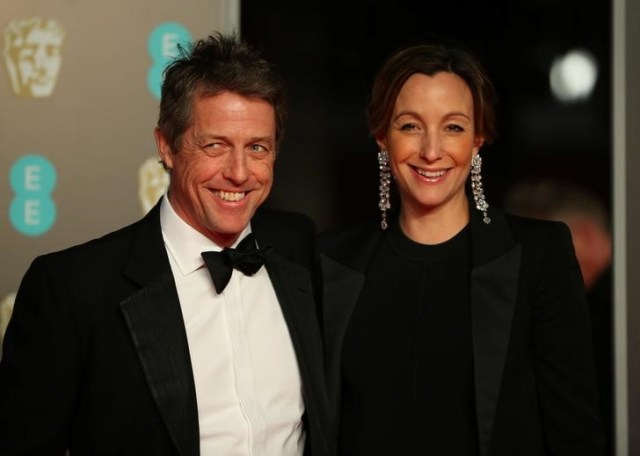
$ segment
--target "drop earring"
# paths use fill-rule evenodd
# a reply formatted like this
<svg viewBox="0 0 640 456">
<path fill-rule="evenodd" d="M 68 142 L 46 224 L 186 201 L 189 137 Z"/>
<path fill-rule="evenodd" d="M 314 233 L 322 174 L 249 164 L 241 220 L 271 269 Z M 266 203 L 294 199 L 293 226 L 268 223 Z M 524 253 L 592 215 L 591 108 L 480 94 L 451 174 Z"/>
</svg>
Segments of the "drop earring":
<svg viewBox="0 0 640 456">
<path fill-rule="evenodd" d="M 387 212 L 390 208 L 390 179 L 391 181 L 390 169 L 388 165 L 389 157 L 388 151 L 383 150 L 378 151 L 379 177 L 379 209 L 380 207 L 382 217 L 380 226 L 384 230 L 388 229 L 387 216 Z"/>
<path fill-rule="evenodd" d="M 481 172 L 482 160 L 479 153 L 477 153 L 472 157 L 471 168 L 471 186 L 476 209 L 483 213 L 483 222 L 488 225 L 491 221 L 487 214 L 489 206 L 485 199 L 482 182 Z"/>
</svg>

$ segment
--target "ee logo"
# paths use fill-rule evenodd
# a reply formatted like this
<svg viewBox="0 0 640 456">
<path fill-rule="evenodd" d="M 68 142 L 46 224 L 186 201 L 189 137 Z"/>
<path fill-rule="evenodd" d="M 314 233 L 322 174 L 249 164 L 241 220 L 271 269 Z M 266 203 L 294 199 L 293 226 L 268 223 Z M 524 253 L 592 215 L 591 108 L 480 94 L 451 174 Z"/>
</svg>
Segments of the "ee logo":
<svg viewBox="0 0 640 456">
<path fill-rule="evenodd" d="M 51 162 L 43 156 L 34 154 L 24 156 L 15 162 L 10 171 L 10 184 L 15 196 L 10 204 L 9 213 L 10 220 L 15 229 L 26 236 L 38 236 L 44 234 L 53 226 L 56 216 L 56 205 L 50 196 L 56 184 L 56 172 Z"/>
<path fill-rule="evenodd" d="M 166 22 L 156 27 L 149 36 L 148 45 L 148 51 L 153 63 L 149 69 L 147 75 L 147 80 L 148 88 L 156 100 L 160 100 L 161 96 L 161 88 L 163 77 L 163 72 L 167 64 L 179 55 L 178 49 L 178 45 L 185 46 L 190 46 L 192 39 L 191 35 L 185 27 L 178 23 L 170 22 Z"/>
</svg>

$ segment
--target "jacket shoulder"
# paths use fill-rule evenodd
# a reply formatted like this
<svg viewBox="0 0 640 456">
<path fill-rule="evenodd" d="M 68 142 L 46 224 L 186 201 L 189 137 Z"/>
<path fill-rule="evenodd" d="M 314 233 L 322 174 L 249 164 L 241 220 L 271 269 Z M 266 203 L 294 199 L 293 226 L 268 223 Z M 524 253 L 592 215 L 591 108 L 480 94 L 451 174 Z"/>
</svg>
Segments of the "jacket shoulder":
<svg viewBox="0 0 640 456">
<path fill-rule="evenodd" d="M 379 222 L 371 220 L 367 220 L 344 228 L 329 230 L 321 233 L 319 240 L 319 248 L 321 255 L 331 258 L 336 261 L 354 269 L 364 271 L 370 258 L 383 235 L 383 231 L 379 228 Z"/>
<path fill-rule="evenodd" d="M 549 240 L 554 238 L 571 239 L 569 228 L 564 222 L 547 220 L 536 219 L 508 214 L 504 214 L 507 223 L 515 239 L 522 242 L 538 240 Z"/>
<path fill-rule="evenodd" d="M 121 228 L 98 237 L 70 246 L 61 249 L 56 251 L 48 252 L 40 255 L 35 259 L 47 259 L 51 260 L 60 259 L 70 259 L 88 256 L 94 257 L 102 252 L 109 252 L 113 253 L 118 250 L 118 246 L 126 244 L 126 240 L 130 239 L 135 231 L 135 223 L 126 227 Z"/>
<path fill-rule="evenodd" d="M 306 265 L 315 258 L 316 252 L 317 229 L 313 221 L 307 216 L 301 213 L 262 208 L 256 212 L 251 222 L 252 228 L 259 245 L 267 245 L 275 248 L 279 254 L 295 262 Z"/>
</svg>

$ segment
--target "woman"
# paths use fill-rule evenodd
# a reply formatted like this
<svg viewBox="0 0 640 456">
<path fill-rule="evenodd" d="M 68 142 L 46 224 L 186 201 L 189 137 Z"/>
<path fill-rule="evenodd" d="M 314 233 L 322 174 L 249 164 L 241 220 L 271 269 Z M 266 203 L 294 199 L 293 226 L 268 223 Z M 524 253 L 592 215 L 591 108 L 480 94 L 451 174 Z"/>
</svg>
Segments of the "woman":
<svg viewBox="0 0 640 456">
<path fill-rule="evenodd" d="M 585 293 L 566 225 L 503 215 L 487 204 L 482 190 L 480 148 L 494 138 L 493 87 L 479 62 L 464 49 L 439 45 L 418 45 L 401 50 L 388 60 L 375 79 L 368 115 L 371 131 L 379 147 L 381 223 L 364 224 L 324 236 L 322 260 L 324 278 L 325 333 L 331 397 L 336 408 L 339 455 L 600 455 L 603 436 L 597 406 Z M 397 216 L 389 215 L 391 181 L 395 181 L 399 196 Z"/>
</svg>

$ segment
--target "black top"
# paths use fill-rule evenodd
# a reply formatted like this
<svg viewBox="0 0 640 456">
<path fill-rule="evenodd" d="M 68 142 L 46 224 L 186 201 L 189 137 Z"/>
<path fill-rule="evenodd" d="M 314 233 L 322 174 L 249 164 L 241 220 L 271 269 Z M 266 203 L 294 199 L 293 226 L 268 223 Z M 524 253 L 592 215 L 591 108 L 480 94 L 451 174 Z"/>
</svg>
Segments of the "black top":
<svg viewBox="0 0 640 456">
<path fill-rule="evenodd" d="M 396 224 L 389 229 L 370 265 L 366 280 L 345 336 L 342 361 L 342 388 L 339 448 L 342 455 L 414 455 L 437 454 L 476 455 L 477 449 L 473 386 L 473 364 L 469 307 L 469 229 L 465 228 L 451 240 L 438 245 L 421 245 L 407 238 Z"/>
</svg>

